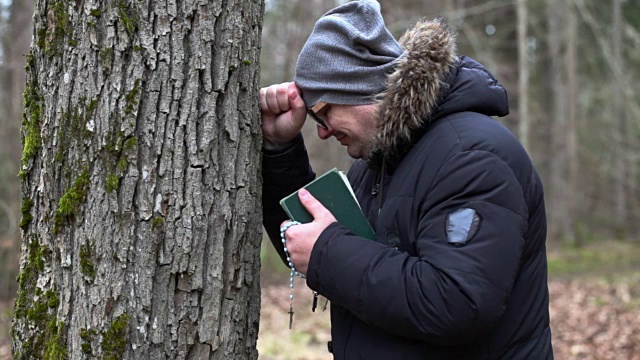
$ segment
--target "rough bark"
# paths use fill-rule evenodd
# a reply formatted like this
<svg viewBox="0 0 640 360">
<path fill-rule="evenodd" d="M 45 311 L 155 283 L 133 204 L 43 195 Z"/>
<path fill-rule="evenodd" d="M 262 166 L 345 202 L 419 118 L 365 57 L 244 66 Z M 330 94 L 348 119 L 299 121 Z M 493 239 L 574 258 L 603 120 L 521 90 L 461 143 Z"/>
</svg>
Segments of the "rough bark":
<svg viewBox="0 0 640 360">
<path fill-rule="evenodd" d="M 140 0 L 38 0 L 35 7 L 33 41 L 27 60 L 26 110 L 22 130 L 24 144 L 21 168 L 23 203 L 23 240 L 18 292 L 12 333 L 14 358 L 197 359 L 255 359 L 259 314 L 259 244 L 261 237 L 260 127 L 257 97 L 260 36 L 264 3 L 260 1 Z"/>
</svg>

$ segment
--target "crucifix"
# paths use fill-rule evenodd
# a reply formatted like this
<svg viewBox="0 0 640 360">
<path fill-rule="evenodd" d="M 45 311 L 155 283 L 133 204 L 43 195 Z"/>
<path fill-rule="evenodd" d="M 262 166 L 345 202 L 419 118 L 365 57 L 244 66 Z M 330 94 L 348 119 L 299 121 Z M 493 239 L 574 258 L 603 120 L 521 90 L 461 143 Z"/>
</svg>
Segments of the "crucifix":
<svg viewBox="0 0 640 360">
<path fill-rule="evenodd" d="M 292 325 L 294 312 L 291 306 L 290 305 L 290 309 L 288 313 L 290 315 L 289 322 L 289 329 L 292 329 Z"/>
</svg>

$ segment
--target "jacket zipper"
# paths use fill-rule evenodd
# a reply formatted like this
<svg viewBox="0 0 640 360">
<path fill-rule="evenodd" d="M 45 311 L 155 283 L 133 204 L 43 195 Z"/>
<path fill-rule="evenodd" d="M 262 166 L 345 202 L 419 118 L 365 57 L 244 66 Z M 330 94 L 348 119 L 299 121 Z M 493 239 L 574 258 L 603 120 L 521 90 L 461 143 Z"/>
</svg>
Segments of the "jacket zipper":
<svg viewBox="0 0 640 360">
<path fill-rule="evenodd" d="M 377 180 L 374 186 L 371 191 L 371 195 L 378 197 L 378 215 L 382 209 L 384 198 L 384 181 L 386 169 L 386 162 L 383 160 L 381 169 L 376 176 Z"/>
</svg>

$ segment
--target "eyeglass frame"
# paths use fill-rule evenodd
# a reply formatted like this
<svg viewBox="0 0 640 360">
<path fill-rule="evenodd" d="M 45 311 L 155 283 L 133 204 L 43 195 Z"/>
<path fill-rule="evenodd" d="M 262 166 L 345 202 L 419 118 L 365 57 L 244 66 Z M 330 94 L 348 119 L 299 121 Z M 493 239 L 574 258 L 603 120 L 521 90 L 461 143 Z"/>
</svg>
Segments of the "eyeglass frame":
<svg viewBox="0 0 640 360">
<path fill-rule="evenodd" d="M 324 119 L 323 119 L 317 115 L 317 112 L 324 108 L 324 107 L 329 104 L 326 103 L 320 102 L 310 108 L 307 108 L 307 114 L 315 121 L 317 125 L 325 130 L 328 130 L 328 127 Z"/>
</svg>

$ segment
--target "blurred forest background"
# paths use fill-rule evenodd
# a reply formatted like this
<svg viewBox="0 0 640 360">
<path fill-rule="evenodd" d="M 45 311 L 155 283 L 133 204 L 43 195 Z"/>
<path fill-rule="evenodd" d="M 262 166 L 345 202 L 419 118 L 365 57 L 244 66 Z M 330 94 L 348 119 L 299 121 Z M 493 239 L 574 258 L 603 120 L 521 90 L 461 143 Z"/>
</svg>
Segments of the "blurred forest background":
<svg viewBox="0 0 640 360">
<path fill-rule="evenodd" d="M 640 0 L 379 0 L 388 27 L 397 38 L 421 18 L 444 17 L 458 32 L 459 53 L 475 58 L 493 72 L 509 92 L 511 111 L 502 121 L 517 135 L 528 150 L 544 182 L 548 209 L 552 311 L 556 358 L 605 359 L 640 359 L 640 305 L 640 109 Z M 8 332 L 18 270 L 21 206 L 18 174 L 21 154 L 22 92 L 24 88 L 24 56 L 31 44 L 33 0 L 0 0 L 0 358 L 10 358 Z M 262 43 L 261 82 L 264 86 L 293 79 L 297 56 L 317 19 L 325 12 L 345 0 L 267 0 Z M 286 333 L 272 330 L 284 328 L 285 316 L 275 303 L 288 297 L 277 284 L 288 286 L 275 257 L 266 246 L 264 252 L 263 320 L 259 348 L 264 359 L 326 359 L 327 322 L 326 317 L 308 324 L 301 320 L 298 330 Z M 336 141 L 321 142 L 315 134 L 313 123 L 309 122 L 303 130 L 316 172 L 322 172 L 335 166 L 347 170 L 351 160 Z M 293 349 L 297 346 L 277 346 L 284 335 L 292 345 L 299 344 L 304 354 L 286 355 L 281 348 Z M 283 324 L 270 325 L 271 318 Z"/>
</svg>

